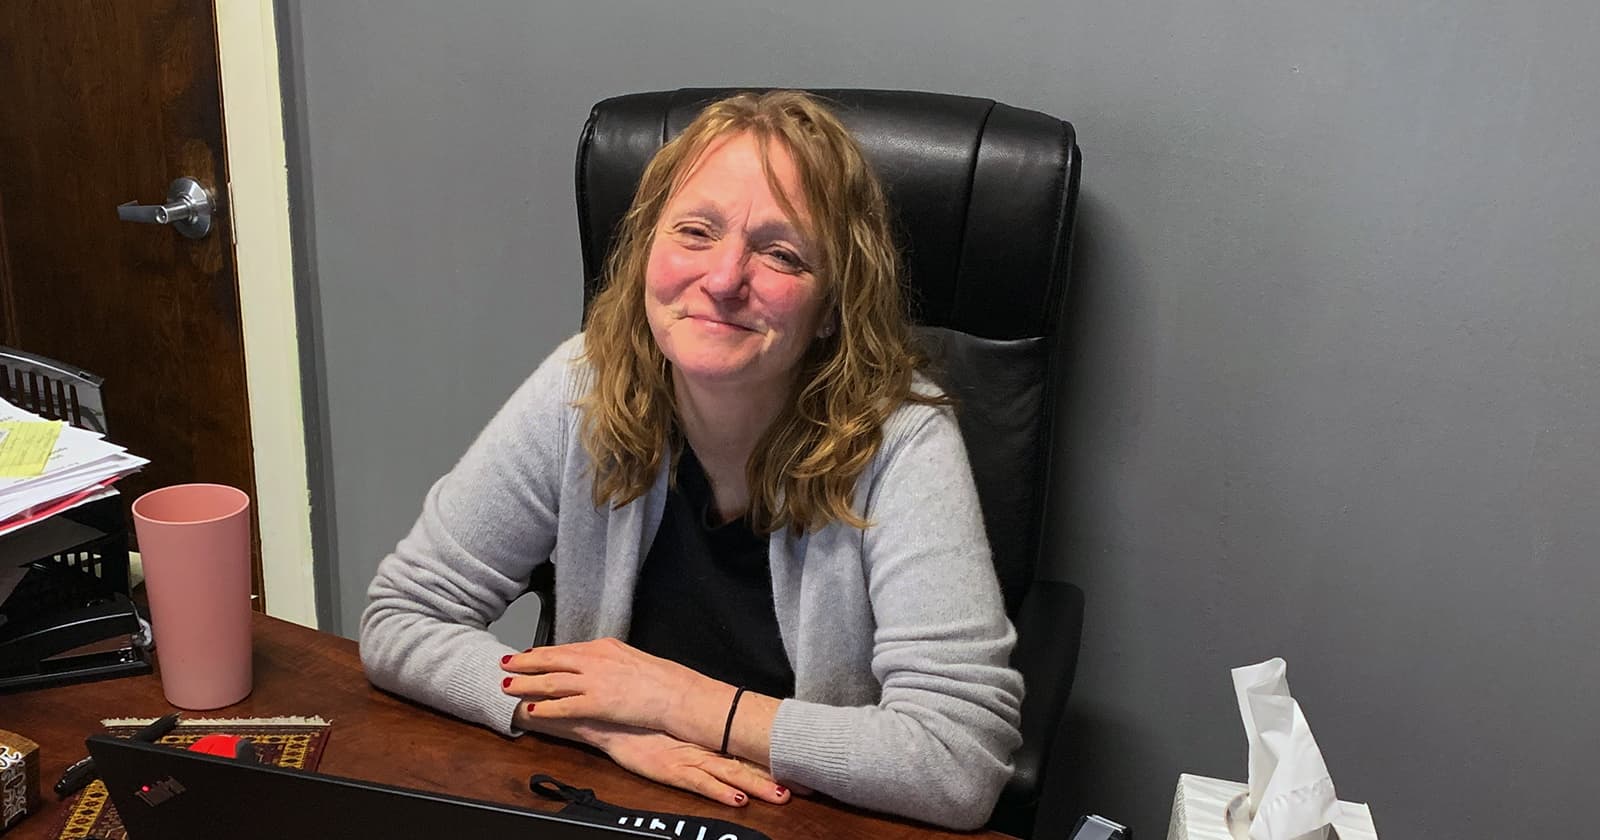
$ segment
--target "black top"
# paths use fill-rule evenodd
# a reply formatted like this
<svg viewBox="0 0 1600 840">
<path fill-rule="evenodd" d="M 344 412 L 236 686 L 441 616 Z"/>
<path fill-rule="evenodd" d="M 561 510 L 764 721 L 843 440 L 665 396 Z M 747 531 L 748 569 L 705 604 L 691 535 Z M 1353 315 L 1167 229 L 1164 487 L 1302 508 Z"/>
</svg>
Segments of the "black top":
<svg viewBox="0 0 1600 840">
<path fill-rule="evenodd" d="M 713 497 L 709 481 L 692 450 L 685 445 L 667 498 L 661 525 L 645 559 L 636 587 L 628 643 L 646 652 L 681 663 L 705 675 L 776 698 L 793 697 L 795 676 L 782 644 L 774 608 L 767 537 L 754 533 L 746 517 L 712 527 Z"/>
</svg>

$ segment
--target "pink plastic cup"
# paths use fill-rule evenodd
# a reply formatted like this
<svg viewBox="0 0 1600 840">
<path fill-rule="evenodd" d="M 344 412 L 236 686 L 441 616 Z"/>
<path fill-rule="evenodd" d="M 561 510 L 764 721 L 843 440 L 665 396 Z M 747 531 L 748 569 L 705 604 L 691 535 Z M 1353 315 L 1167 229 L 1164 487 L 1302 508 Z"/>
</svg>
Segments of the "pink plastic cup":
<svg viewBox="0 0 1600 840">
<path fill-rule="evenodd" d="M 132 506 L 144 575 L 163 693 L 173 706 L 191 710 L 217 709 L 240 701 L 252 691 L 250 536 L 249 497 L 237 488 L 212 484 L 183 484 L 144 493 Z"/>
</svg>

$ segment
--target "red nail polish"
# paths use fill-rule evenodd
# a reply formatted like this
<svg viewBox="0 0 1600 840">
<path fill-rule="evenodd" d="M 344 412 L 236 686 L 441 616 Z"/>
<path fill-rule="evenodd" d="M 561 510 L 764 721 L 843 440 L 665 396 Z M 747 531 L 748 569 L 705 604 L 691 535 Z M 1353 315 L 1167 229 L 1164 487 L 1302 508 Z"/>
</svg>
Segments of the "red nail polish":
<svg viewBox="0 0 1600 840">
<path fill-rule="evenodd" d="M 511 655 L 503 655 L 500 661 L 502 665 L 507 664 L 511 658 Z"/>
<path fill-rule="evenodd" d="M 512 677 L 505 677 L 502 682 L 502 688 L 509 688 L 512 681 Z"/>
<path fill-rule="evenodd" d="M 529 713 L 533 712 L 535 708 L 535 703 L 527 703 L 526 709 Z"/>
<path fill-rule="evenodd" d="M 739 804 L 743 804 L 745 802 L 746 798 L 745 794 L 736 792 L 733 797 L 735 802 Z"/>
<path fill-rule="evenodd" d="M 787 795 L 788 791 L 786 787 L 780 785 L 775 787 L 777 795 L 781 797 Z"/>
<path fill-rule="evenodd" d="M 526 648 L 523 652 L 525 653 L 530 652 L 535 648 L 531 647 L 528 647 L 530 648 Z"/>
</svg>

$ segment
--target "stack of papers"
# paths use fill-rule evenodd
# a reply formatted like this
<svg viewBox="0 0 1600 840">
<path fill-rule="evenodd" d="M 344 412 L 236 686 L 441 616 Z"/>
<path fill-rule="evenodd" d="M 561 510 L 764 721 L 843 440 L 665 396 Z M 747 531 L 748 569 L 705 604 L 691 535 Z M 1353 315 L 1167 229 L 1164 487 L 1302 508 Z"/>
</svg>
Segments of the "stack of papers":
<svg viewBox="0 0 1600 840">
<path fill-rule="evenodd" d="M 149 462 L 106 440 L 99 434 L 63 424 L 41 472 L 27 477 L 0 477 L 0 536 L 65 510 L 111 495 L 111 485 L 123 477 L 139 470 Z M 49 422 L 40 416 L 0 399 L 0 423 L 30 423 Z"/>
</svg>

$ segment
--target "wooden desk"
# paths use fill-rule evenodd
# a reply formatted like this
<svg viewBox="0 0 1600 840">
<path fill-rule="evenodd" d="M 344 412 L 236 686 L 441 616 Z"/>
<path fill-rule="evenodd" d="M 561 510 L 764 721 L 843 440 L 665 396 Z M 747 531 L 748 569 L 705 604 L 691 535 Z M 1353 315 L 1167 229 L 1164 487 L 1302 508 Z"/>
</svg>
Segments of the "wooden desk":
<svg viewBox="0 0 1600 840">
<path fill-rule="evenodd" d="M 257 614 L 255 618 L 255 684 L 253 694 L 233 707 L 190 715 L 196 717 L 320 716 L 332 723 L 332 734 L 318 772 L 549 811 L 560 806 L 534 796 L 526 789 L 529 774 L 540 771 L 574 786 L 592 788 L 601 799 L 628 807 L 717 817 L 751 826 L 774 838 L 901 838 L 905 840 L 1003 836 L 952 833 L 870 814 L 829 801 L 797 797 L 782 807 L 755 801 L 743 808 L 732 808 L 636 777 L 597 752 L 537 736 L 509 739 L 374 689 L 363 676 L 355 642 Z M 40 743 L 44 807 L 4 835 L 5 840 L 47 840 L 61 815 L 61 804 L 50 789 L 68 765 L 85 755 L 84 737 L 102 731 L 99 720 L 114 717 L 157 717 L 173 710 L 165 701 L 155 674 L 0 696 L 0 724 Z"/>
</svg>

